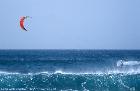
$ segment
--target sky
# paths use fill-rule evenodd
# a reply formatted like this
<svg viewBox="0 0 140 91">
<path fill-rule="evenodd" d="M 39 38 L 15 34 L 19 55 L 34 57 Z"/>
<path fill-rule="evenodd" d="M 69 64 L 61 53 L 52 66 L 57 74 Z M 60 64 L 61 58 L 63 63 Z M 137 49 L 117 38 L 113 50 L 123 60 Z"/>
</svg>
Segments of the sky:
<svg viewBox="0 0 140 91">
<path fill-rule="evenodd" d="M 0 0 L 0 49 L 140 49 L 140 0 Z M 29 16 L 33 17 L 25 20 L 25 26 L 28 31 L 27 32 L 22 30 L 19 25 L 19 21 L 21 16 Z"/>
</svg>

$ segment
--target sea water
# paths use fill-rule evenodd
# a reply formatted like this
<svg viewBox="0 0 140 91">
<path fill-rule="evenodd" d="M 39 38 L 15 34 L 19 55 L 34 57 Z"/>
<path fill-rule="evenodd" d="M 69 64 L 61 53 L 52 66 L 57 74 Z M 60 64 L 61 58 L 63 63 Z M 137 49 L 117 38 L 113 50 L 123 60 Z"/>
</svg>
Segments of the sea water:
<svg viewBox="0 0 140 91">
<path fill-rule="evenodd" d="M 140 51 L 138 50 L 0 50 L 0 91 L 140 91 Z"/>
</svg>

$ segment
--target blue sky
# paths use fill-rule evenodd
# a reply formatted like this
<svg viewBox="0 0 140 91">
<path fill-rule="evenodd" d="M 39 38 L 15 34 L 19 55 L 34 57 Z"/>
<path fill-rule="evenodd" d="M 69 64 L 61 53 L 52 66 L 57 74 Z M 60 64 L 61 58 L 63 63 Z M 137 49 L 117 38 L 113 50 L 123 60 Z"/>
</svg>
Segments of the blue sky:
<svg viewBox="0 0 140 91">
<path fill-rule="evenodd" d="M 0 0 L 0 19 L 1 17 L 0 24 L 0 49 L 140 49 L 140 0 Z M 30 31 L 22 31 L 19 26 L 19 20 L 21 16 L 27 16 L 25 15 L 33 17 L 25 21 L 25 27 Z"/>
</svg>

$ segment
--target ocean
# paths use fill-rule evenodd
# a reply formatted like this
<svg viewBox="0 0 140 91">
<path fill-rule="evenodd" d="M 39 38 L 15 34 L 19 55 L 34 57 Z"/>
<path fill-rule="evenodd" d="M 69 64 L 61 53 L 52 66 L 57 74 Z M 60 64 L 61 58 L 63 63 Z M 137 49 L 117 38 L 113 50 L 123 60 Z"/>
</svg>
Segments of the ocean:
<svg viewBox="0 0 140 91">
<path fill-rule="evenodd" d="M 0 91 L 140 91 L 140 50 L 0 50 Z"/>
</svg>

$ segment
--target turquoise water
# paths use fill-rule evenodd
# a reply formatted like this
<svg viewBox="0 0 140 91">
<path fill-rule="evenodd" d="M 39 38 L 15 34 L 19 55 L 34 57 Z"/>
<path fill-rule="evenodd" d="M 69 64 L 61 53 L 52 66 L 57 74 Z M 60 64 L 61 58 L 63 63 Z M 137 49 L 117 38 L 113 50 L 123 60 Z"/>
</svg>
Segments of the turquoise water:
<svg viewBox="0 0 140 91">
<path fill-rule="evenodd" d="M 0 53 L 0 91 L 140 91 L 140 51 L 132 50 L 1 50 Z"/>
</svg>

